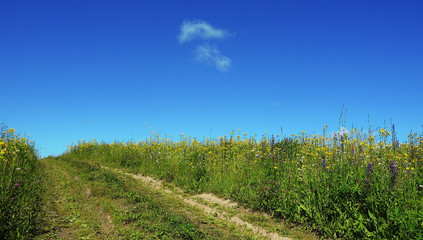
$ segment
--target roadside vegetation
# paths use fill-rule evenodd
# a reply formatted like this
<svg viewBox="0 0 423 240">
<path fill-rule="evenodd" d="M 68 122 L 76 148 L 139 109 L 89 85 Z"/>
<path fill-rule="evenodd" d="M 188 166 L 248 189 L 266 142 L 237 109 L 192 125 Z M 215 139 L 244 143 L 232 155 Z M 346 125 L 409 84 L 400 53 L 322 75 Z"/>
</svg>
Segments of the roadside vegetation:
<svg viewBox="0 0 423 240">
<path fill-rule="evenodd" d="M 94 163 L 76 159 L 48 157 L 42 160 L 46 183 L 49 187 L 46 191 L 42 216 L 43 222 L 39 225 L 36 239 L 40 240 L 55 239 L 241 239 L 258 239 L 251 232 L 243 231 L 228 223 L 221 221 L 185 204 L 183 200 L 158 189 L 153 188 L 133 178 L 102 167 Z"/>
<path fill-rule="evenodd" d="M 30 239 L 35 229 L 41 207 L 41 198 L 43 190 L 41 181 L 42 179 L 40 167 L 37 155 L 32 142 L 27 139 L 16 134 L 14 129 L 2 125 L 0 131 L 0 225 L 0 239 Z"/>
<path fill-rule="evenodd" d="M 313 235 L 305 232 L 312 231 L 324 238 L 340 239 L 423 239 L 423 134 L 410 133 L 406 142 L 398 142 L 394 126 L 388 130 L 384 128 L 366 132 L 355 129 L 341 131 L 327 135 L 325 126 L 322 135 L 311 135 L 304 133 L 283 138 L 265 133 L 260 139 L 238 130 L 217 139 L 206 138 L 201 140 L 181 135 L 180 139 L 153 137 L 144 141 L 107 143 L 83 140 L 72 146 L 63 155 L 39 160 L 32 142 L 16 133 L 15 129 L 2 126 L 0 132 L 0 239 L 218 239 L 263 239 L 272 234 L 279 239 L 289 236 L 295 239 L 316 239 Z M 238 202 L 221 205 L 208 201 L 215 196 L 201 193 L 209 193 Z M 245 209 L 227 207 L 234 204 L 266 212 L 272 217 Z M 157 180 L 140 181 L 150 177 L 158 178 L 166 187 L 157 188 L 148 181 L 158 184 Z M 249 224 L 247 228 L 240 227 Z"/>
<path fill-rule="evenodd" d="M 175 141 L 172 137 L 166 138 L 157 137 L 138 142 L 131 142 L 100 143 L 95 140 L 83 141 L 71 146 L 61 159 L 76 159 L 155 177 L 173 183 L 188 192 L 194 193 L 209 192 L 236 201 L 245 206 L 270 213 L 273 217 L 281 219 L 292 225 L 302 225 L 324 237 L 351 239 L 423 239 L 423 136 L 415 133 L 409 134 L 407 142 L 401 143 L 397 140 L 394 126 L 389 130 L 383 128 L 365 133 L 356 129 L 341 131 L 327 136 L 324 127 L 322 135 L 311 135 L 303 133 L 285 138 L 265 134 L 259 139 L 254 136 L 249 137 L 240 130 L 232 131 L 230 135 L 214 139 L 205 138 L 201 140 L 181 135 L 180 141 Z"/>
</svg>

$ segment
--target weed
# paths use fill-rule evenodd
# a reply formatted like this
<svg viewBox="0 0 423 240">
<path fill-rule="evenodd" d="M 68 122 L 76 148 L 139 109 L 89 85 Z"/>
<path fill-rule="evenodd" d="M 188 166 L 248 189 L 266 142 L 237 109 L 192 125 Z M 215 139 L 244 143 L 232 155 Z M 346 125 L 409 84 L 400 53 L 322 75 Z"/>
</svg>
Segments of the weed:
<svg viewBox="0 0 423 240">
<path fill-rule="evenodd" d="M 259 141 L 255 137 L 227 136 L 216 139 L 205 138 L 202 142 L 194 138 L 183 137 L 177 142 L 170 138 L 165 139 L 157 137 L 138 142 L 99 143 L 94 140 L 87 142 L 83 141 L 70 147 L 63 157 L 94 161 L 114 167 L 122 168 L 174 182 L 180 187 L 189 192 L 212 192 L 239 202 L 251 208 L 262 210 L 295 224 L 300 223 L 327 237 L 352 239 L 363 238 L 404 239 L 417 239 L 423 237 L 423 137 L 415 133 L 409 135 L 408 143 L 400 143 L 390 131 L 383 129 L 378 130 L 380 141 L 376 141 L 372 132 L 364 134 L 356 129 L 347 131 L 344 127 L 341 132 L 329 136 L 309 135 L 304 132 L 280 140 L 264 135 Z"/>
<path fill-rule="evenodd" d="M 31 237 L 37 220 L 40 209 L 41 196 L 43 191 L 41 173 L 37 155 L 32 142 L 16 134 L 15 129 L 2 126 L 0 130 L 0 228 L 0 239 L 26 239 Z"/>
</svg>

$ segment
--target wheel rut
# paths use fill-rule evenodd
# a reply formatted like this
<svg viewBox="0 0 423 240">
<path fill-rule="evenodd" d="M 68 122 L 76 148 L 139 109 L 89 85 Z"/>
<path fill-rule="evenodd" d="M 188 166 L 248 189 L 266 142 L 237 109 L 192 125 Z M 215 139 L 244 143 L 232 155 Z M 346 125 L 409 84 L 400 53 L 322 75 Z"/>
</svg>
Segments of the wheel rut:
<svg viewBox="0 0 423 240">
<path fill-rule="evenodd" d="M 240 228 L 252 230 L 255 235 L 273 240 L 292 240 L 292 238 L 281 236 L 278 233 L 269 231 L 260 226 L 255 225 L 240 218 L 241 213 L 247 214 L 254 211 L 251 209 L 241 207 L 235 202 L 225 199 L 220 198 L 213 194 L 209 193 L 204 193 L 187 197 L 183 193 L 182 189 L 175 187 L 172 190 L 164 186 L 161 180 L 155 179 L 149 176 L 145 176 L 140 174 L 135 174 L 104 166 L 99 166 L 102 168 L 111 171 L 126 175 L 143 182 L 146 185 L 154 189 L 162 191 L 166 194 L 174 196 L 182 200 L 186 205 L 197 208 L 206 213 L 222 220 L 233 224 Z M 271 221 L 270 215 L 264 214 L 262 215 L 266 220 Z"/>
</svg>

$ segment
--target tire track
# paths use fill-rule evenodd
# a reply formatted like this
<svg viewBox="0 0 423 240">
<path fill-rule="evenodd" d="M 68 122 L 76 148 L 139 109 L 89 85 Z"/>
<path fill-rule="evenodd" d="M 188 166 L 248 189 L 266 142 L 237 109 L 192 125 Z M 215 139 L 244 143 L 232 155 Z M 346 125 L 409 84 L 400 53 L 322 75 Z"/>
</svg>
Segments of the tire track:
<svg viewBox="0 0 423 240">
<path fill-rule="evenodd" d="M 293 240 L 290 238 L 281 236 L 275 232 L 271 232 L 259 226 L 254 225 L 243 220 L 236 214 L 231 214 L 222 207 L 231 208 L 246 212 L 252 212 L 252 209 L 242 208 L 238 208 L 238 204 L 229 200 L 220 198 L 210 193 L 204 193 L 192 196 L 187 198 L 182 195 L 183 191 L 182 189 L 175 187 L 173 191 L 163 186 L 162 181 L 144 175 L 125 172 L 119 169 L 110 168 L 105 166 L 99 166 L 102 168 L 115 172 L 129 176 L 141 181 L 147 185 L 157 190 L 160 190 L 167 194 L 174 196 L 182 200 L 187 205 L 200 209 L 206 213 L 214 216 L 224 221 L 229 222 L 239 227 L 239 228 L 250 229 L 258 236 L 265 237 L 272 240 Z M 205 204 L 196 199 L 201 199 L 208 204 Z M 270 220 L 270 216 L 265 214 L 265 217 Z"/>
</svg>

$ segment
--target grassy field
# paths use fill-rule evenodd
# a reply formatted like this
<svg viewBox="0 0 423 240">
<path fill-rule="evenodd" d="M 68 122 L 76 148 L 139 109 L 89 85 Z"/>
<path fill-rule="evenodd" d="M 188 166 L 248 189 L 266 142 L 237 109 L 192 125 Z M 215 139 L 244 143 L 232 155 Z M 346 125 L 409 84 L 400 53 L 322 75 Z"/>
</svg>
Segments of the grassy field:
<svg viewBox="0 0 423 240">
<path fill-rule="evenodd" d="M 14 129 L 3 127 L 1 131 L 0 146 L 1 187 L 0 198 L 0 239 L 227 239 L 315 239 L 319 237 L 337 239 L 423 239 L 423 135 L 410 134 L 407 142 L 401 143 L 397 140 L 395 130 L 379 129 L 375 132 L 364 133 L 355 129 L 325 136 L 325 127 L 322 135 L 310 135 L 303 133 L 285 138 L 265 134 L 259 139 L 238 131 L 217 139 L 206 138 L 201 140 L 181 135 L 178 141 L 156 137 L 138 142 L 99 143 L 95 140 L 84 141 L 70 147 L 63 155 L 39 160 L 32 143 L 16 134 Z"/>
<path fill-rule="evenodd" d="M 45 182 L 49 187 L 45 195 L 45 204 L 42 214 L 43 223 L 39 227 L 36 239 L 240 239 L 255 239 L 251 233 L 239 231 L 232 226 L 223 224 L 207 215 L 187 206 L 180 200 L 139 182 L 132 178 L 100 167 L 96 164 L 84 161 L 53 158 L 47 158 L 42 160 L 44 167 L 44 175 L 48 177 Z"/>
<path fill-rule="evenodd" d="M 142 177 L 117 169 L 101 166 L 93 161 L 84 161 L 76 159 L 50 157 L 40 160 L 43 166 L 45 183 L 48 187 L 44 195 L 43 208 L 40 215 L 41 220 L 35 233 L 35 239 L 184 239 L 273 239 L 277 240 L 306 239 L 311 240 L 319 238 L 300 229 L 287 229 L 282 222 L 260 213 L 237 207 L 234 203 L 221 204 L 216 201 L 223 201 L 211 195 L 199 196 L 183 192 L 171 183 L 163 184 L 148 177 Z M 290 235 L 290 239 L 279 236 L 285 236 Z M 143 182 L 142 178 L 149 179 Z"/>
<path fill-rule="evenodd" d="M 31 237 L 36 225 L 41 207 L 41 198 L 43 191 L 41 170 L 35 150 L 32 143 L 25 138 L 21 137 L 15 133 L 15 129 L 2 126 L 0 130 L 0 229 L 0 239 L 27 239 Z"/>
<path fill-rule="evenodd" d="M 384 129 L 364 133 L 355 129 L 330 135 L 308 135 L 304 133 L 286 138 L 263 135 L 260 140 L 239 131 L 217 139 L 206 138 L 201 140 L 184 136 L 178 141 L 158 137 L 139 142 L 131 142 L 99 143 L 95 140 L 83 141 L 71 146 L 61 158 L 80 159 L 151 176 L 171 182 L 191 193 L 211 192 L 219 196 L 231 199 L 251 208 L 267 212 L 273 216 L 293 224 L 299 224 L 325 237 L 352 239 L 421 239 L 423 235 L 423 138 L 417 134 L 410 134 L 407 143 L 398 143 L 394 127 L 391 131 Z"/>
<path fill-rule="evenodd" d="M 293 239 L 281 237 L 288 235 L 296 239 L 317 239 L 314 235 L 299 229 L 288 230 L 282 222 L 244 208 L 239 208 L 233 203 L 226 206 L 227 200 L 220 199 L 212 195 L 199 196 L 184 192 L 170 183 L 160 188 L 150 182 L 140 181 L 140 176 L 103 166 L 96 161 L 67 156 L 39 159 L 31 142 L 17 135 L 14 130 L 3 127 L 0 144 L 2 173 L 1 177 L 0 214 L 0 239 L 156 239 L 269 239 Z M 158 180 L 150 180 L 157 184 Z M 145 179 L 152 179 L 146 175 Z"/>
</svg>

